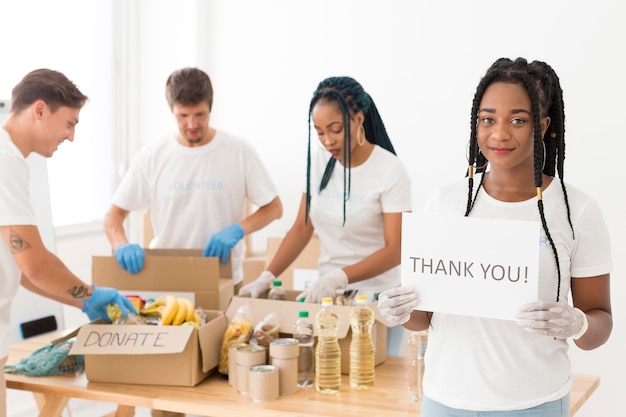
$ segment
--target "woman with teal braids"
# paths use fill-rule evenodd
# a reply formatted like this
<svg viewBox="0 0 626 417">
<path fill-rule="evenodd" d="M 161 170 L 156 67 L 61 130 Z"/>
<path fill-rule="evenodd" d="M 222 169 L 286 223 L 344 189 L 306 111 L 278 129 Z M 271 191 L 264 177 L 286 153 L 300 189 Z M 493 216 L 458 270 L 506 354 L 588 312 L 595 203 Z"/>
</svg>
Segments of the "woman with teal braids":
<svg viewBox="0 0 626 417">
<path fill-rule="evenodd" d="M 242 288 L 240 294 L 247 293 L 254 297 L 261 295 L 277 275 L 279 275 L 298 257 L 315 232 L 320 238 L 319 278 L 298 297 L 317 304 L 324 297 L 334 297 L 338 289 L 356 289 L 361 292 L 375 294 L 400 284 L 401 213 L 412 210 L 411 181 L 403 164 L 397 157 L 379 113 L 371 97 L 355 79 L 348 77 L 331 77 L 321 81 L 313 94 L 309 108 L 309 144 L 307 158 L 307 180 L 296 219 L 267 268 L 256 280 Z M 311 131 L 316 131 L 319 146 L 311 146 Z"/>
</svg>

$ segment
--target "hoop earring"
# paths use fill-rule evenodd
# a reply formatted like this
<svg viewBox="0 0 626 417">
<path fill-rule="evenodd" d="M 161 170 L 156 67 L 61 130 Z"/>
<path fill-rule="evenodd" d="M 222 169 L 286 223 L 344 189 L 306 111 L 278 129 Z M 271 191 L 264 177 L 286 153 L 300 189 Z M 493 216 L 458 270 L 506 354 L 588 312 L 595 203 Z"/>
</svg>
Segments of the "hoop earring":
<svg viewBox="0 0 626 417">
<path fill-rule="evenodd" d="M 361 125 L 359 131 L 359 133 L 357 137 L 357 143 L 359 146 L 363 146 L 365 143 L 365 134 L 364 127 L 365 126 Z"/>
<path fill-rule="evenodd" d="M 482 170 L 487 167 L 488 163 L 489 163 L 487 159 L 484 165 L 480 166 L 470 165 L 471 168 L 472 166 L 472 173 L 475 171 Z M 469 165 L 469 150 L 470 142 L 468 141 L 466 148 L 466 159 Z M 481 155 L 482 153 L 479 148 L 478 153 L 478 155 Z"/>
<path fill-rule="evenodd" d="M 546 148 L 545 141 L 542 140 L 543 150 L 543 161 L 541 171 L 543 172 L 544 167 L 545 169 L 546 157 Z"/>
</svg>

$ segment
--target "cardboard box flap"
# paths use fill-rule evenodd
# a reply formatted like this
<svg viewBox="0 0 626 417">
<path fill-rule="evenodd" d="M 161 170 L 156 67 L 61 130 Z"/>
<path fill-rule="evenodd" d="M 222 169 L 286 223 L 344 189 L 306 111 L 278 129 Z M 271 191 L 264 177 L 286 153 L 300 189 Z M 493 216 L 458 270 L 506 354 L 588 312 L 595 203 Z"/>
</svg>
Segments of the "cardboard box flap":
<svg viewBox="0 0 626 417">
<path fill-rule="evenodd" d="M 322 309 L 322 304 L 307 303 L 292 301 L 302 291 L 297 291 L 287 290 L 288 301 L 269 300 L 261 298 L 253 299 L 246 297 L 235 296 L 232 298 L 226 313 L 229 324 L 236 313 L 238 308 L 248 303 L 254 326 L 264 318 L 268 313 L 277 313 L 279 321 L 280 332 L 288 334 L 292 333 L 300 311 L 308 311 L 311 322 L 314 323 L 316 314 Z M 350 328 L 349 320 L 342 317 L 338 329 L 338 338 L 345 338 Z M 350 309 L 350 307 L 335 306 L 336 309 Z"/>
<path fill-rule="evenodd" d="M 199 249 L 182 249 L 174 248 L 172 249 L 144 249 L 146 256 L 163 256 L 186 257 L 202 257 L 203 250 Z M 232 278 L 232 268 L 231 259 L 229 258 L 226 263 L 220 263 L 218 257 L 209 257 L 206 259 L 212 259 L 212 265 L 217 264 L 219 271 L 219 277 L 226 278 Z"/>
<path fill-rule="evenodd" d="M 207 322 L 212 322 L 212 326 L 203 326 L 198 329 L 198 335 L 202 361 L 202 366 L 203 372 L 208 372 L 212 369 L 217 367 L 219 362 L 219 354 L 215 352 L 220 352 L 223 338 L 227 325 L 226 317 L 222 311 L 209 311 L 205 310 L 206 318 Z"/>
<path fill-rule="evenodd" d="M 144 260 L 144 268 L 136 274 L 131 274 L 120 267 L 114 257 L 106 256 L 93 256 L 92 261 L 93 284 L 112 287 L 122 290 L 131 290 L 142 289 L 148 291 L 213 291 L 218 292 L 218 280 L 206 278 L 216 274 L 210 271 L 219 271 L 220 265 L 218 258 L 210 257 L 184 256 L 153 256 L 147 254 Z"/>
<path fill-rule="evenodd" d="M 184 350 L 192 335 L 196 335 L 194 327 L 188 326 L 166 326 L 144 325 L 107 325 L 86 325 L 81 327 L 71 350 L 70 354 L 108 355 L 115 354 L 135 355 L 180 353 Z"/>
</svg>

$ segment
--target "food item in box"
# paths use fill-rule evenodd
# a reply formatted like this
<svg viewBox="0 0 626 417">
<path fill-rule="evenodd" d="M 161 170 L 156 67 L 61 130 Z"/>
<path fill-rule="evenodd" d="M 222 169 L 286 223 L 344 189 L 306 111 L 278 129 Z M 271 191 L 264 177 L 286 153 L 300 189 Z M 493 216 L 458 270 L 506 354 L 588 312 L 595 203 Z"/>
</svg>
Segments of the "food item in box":
<svg viewBox="0 0 626 417">
<path fill-rule="evenodd" d="M 245 304 L 239 307 L 225 332 L 221 347 L 218 372 L 224 375 L 228 375 L 228 347 L 230 342 L 249 342 L 253 329 L 252 320 L 248 304 Z"/>
<path fill-rule="evenodd" d="M 200 315 L 195 310 L 191 301 L 185 298 L 168 295 L 160 297 L 148 304 L 141 310 L 141 314 L 147 316 L 159 316 L 160 320 L 158 324 L 163 325 L 181 325 L 187 322 L 192 322 L 199 325 L 201 321 Z"/>
<path fill-rule="evenodd" d="M 255 326 L 253 334 L 249 344 L 256 344 L 264 347 L 269 348 L 270 342 L 275 339 L 279 337 L 279 332 L 280 328 L 279 325 L 278 317 L 276 313 L 269 313 Z"/>
<path fill-rule="evenodd" d="M 111 304 L 107 306 L 107 314 L 112 323 L 117 323 L 123 316 L 122 312 L 117 304 Z M 145 303 L 144 299 L 137 295 L 127 295 L 124 297 L 128 298 L 133 305 L 135 309 L 138 313 L 140 312 Z"/>
</svg>

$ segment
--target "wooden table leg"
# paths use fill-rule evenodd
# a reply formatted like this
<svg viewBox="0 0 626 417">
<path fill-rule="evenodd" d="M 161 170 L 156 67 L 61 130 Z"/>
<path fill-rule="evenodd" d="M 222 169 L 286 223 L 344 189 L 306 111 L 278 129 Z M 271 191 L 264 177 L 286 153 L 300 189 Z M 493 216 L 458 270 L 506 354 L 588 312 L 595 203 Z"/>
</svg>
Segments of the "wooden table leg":
<svg viewBox="0 0 626 417">
<path fill-rule="evenodd" d="M 37 393 L 33 393 L 39 409 L 39 417 L 61 417 L 61 414 L 67 405 L 70 398 L 66 397 Z"/>
<path fill-rule="evenodd" d="M 119 405 L 118 406 L 117 410 L 102 417 L 134 417 L 135 413 L 135 407 L 133 406 Z"/>
</svg>

